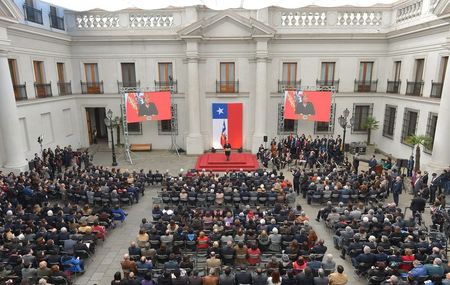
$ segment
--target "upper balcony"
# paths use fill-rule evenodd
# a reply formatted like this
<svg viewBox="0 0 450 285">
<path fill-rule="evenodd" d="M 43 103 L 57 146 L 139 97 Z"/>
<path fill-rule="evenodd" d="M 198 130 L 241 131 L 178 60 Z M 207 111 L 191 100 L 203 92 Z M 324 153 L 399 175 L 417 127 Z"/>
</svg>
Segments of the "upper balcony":
<svg viewBox="0 0 450 285">
<path fill-rule="evenodd" d="M 439 82 L 433 82 L 432 80 L 432 85 L 430 95 L 430 97 L 435 98 L 441 98 L 442 95 L 443 83 Z"/>
<path fill-rule="evenodd" d="M 42 98 L 51 97 L 53 96 L 51 86 L 51 82 L 49 83 L 39 83 L 35 82 L 34 85 L 36 94 L 36 98 Z"/>
<path fill-rule="evenodd" d="M 155 91 L 169 91 L 173 93 L 178 93 L 177 82 L 177 80 L 171 80 L 169 81 L 154 81 L 155 87 Z"/>
<path fill-rule="evenodd" d="M 366 81 L 356 80 L 355 78 L 354 87 L 354 92 L 377 92 L 377 86 L 378 80 L 372 80 Z"/>
<path fill-rule="evenodd" d="M 103 81 L 99 81 L 97 82 L 80 82 L 81 84 L 81 93 L 84 94 L 102 94 L 104 93 L 103 88 Z"/>
<path fill-rule="evenodd" d="M 337 80 L 321 80 L 317 79 L 316 82 L 316 86 L 319 87 L 332 87 L 332 85 L 335 89 L 335 92 L 338 92 L 339 88 L 339 79 Z"/>
<path fill-rule="evenodd" d="M 53 28 L 61 30 L 65 30 L 64 21 L 64 17 L 60 17 L 54 14 L 51 13 L 49 14 L 50 26 Z"/>
<path fill-rule="evenodd" d="M 292 81 L 278 80 L 278 93 L 282 93 L 287 90 L 300 90 L 301 88 L 301 80 L 296 81 Z"/>
<path fill-rule="evenodd" d="M 292 9 L 277 7 L 267 7 L 267 12 L 261 13 L 257 10 L 233 9 L 233 12 L 248 18 L 251 17 L 275 29 L 277 34 L 287 37 L 291 34 L 302 33 L 320 35 L 320 33 L 330 35 L 349 34 L 368 34 L 379 35 L 384 37 L 386 33 L 395 32 L 411 26 L 418 25 L 438 19 L 442 10 L 439 4 L 449 0 L 400 0 L 392 4 L 379 4 L 368 7 L 345 6 L 331 7 L 309 6 L 296 9 Z M 197 20 L 201 21 L 213 16 L 215 12 L 211 9 L 196 6 L 198 19 L 186 17 L 185 7 L 175 8 L 171 7 L 166 9 L 150 10 L 128 9 L 112 12 L 101 10 L 94 10 L 81 12 L 65 11 L 67 30 L 74 35 L 95 35 L 106 32 L 120 35 L 132 30 L 136 36 L 147 35 L 148 30 L 152 30 L 154 35 L 165 35 L 176 36 L 179 30 Z"/>
<path fill-rule="evenodd" d="M 239 81 L 216 81 L 216 93 L 239 93 Z"/>
<path fill-rule="evenodd" d="M 396 81 L 395 80 L 393 81 L 388 80 L 387 83 L 387 88 L 386 93 L 391 93 L 398 94 L 400 90 L 401 82 L 400 80 Z"/>
<path fill-rule="evenodd" d="M 24 12 L 25 20 L 39 24 L 43 25 L 42 10 L 40 9 L 36 9 L 35 7 L 24 4 L 23 6 Z"/>
<path fill-rule="evenodd" d="M 405 95 L 422 97 L 424 82 L 422 81 L 407 81 L 407 86 Z"/>
</svg>

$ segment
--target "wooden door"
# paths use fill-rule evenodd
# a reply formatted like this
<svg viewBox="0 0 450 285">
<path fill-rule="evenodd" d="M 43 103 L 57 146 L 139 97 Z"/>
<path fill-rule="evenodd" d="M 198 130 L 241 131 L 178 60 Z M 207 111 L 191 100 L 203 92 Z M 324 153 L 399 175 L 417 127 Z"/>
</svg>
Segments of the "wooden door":
<svg viewBox="0 0 450 285">
<path fill-rule="evenodd" d="M 86 109 L 86 118 L 88 133 L 89 144 L 92 144 L 93 142 L 93 134 L 91 122 L 91 116 L 89 110 L 90 109 Z"/>
<path fill-rule="evenodd" d="M 87 89 L 87 93 L 90 94 L 99 94 L 100 92 L 100 87 L 98 77 L 98 71 L 97 64 L 95 63 L 86 63 L 85 66 L 86 81 Z"/>
<path fill-rule="evenodd" d="M 36 92 L 37 97 L 46 97 L 45 86 L 42 85 L 45 83 L 44 75 L 44 71 L 43 62 L 41 61 L 33 61 L 35 77 L 36 91 Z"/>
</svg>

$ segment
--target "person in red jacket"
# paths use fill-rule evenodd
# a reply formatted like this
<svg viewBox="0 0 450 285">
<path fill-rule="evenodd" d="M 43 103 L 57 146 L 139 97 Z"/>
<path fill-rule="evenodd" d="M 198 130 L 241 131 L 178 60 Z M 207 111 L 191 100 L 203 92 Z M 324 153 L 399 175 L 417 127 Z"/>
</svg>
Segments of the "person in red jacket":
<svg viewBox="0 0 450 285">
<path fill-rule="evenodd" d="M 207 237 L 203 231 L 199 233 L 199 237 L 197 239 L 197 249 L 207 249 L 209 246 L 209 238 Z"/>
<path fill-rule="evenodd" d="M 252 266 L 256 265 L 260 263 L 261 252 L 259 248 L 257 247 L 256 243 L 255 243 L 251 245 L 251 246 L 247 251 L 247 260 L 248 264 Z"/>
</svg>

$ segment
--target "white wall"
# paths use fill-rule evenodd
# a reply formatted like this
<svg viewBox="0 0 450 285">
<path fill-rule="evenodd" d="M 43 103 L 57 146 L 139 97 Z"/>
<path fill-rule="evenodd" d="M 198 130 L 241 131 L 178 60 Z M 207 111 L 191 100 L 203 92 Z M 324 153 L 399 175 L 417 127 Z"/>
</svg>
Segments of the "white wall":
<svg viewBox="0 0 450 285">
<path fill-rule="evenodd" d="M 340 79 L 339 92 L 335 98 L 336 107 L 334 135 L 342 134 L 342 129 L 338 124 L 337 119 L 346 107 L 352 112 L 354 103 L 374 104 L 373 115 L 380 123 L 380 128 L 372 133 L 372 141 L 385 152 L 404 158 L 409 156 L 412 148 L 400 142 L 404 108 L 420 109 L 417 134 L 425 134 L 429 112 L 439 113 L 439 100 L 428 98 L 431 88 L 431 80 L 437 80 L 440 57 L 449 53 L 443 46 L 448 35 L 448 26 L 402 36 L 389 38 L 383 37 L 356 38 L 343 36 L 339 39 L 295 38 L 287 39 L 282 36 L 270 40 L 268 45 L 267 110 L 255 110 L 255 101 L 260 100 L 255 93 L 256 85 L 256 42 L 250 39 L 210 40 L 199 41 L 199 56 L 201 128 L 205 149 L 210 149 L 212 140 L 211 107 L 212 102 L 242 102 L 244 106 L 244 148 L 251 149 L 255 112 L 265 112 L 267 116 L 267 134 L 270 138 L 277 136 L 278 104 L 283 100 L 277 92 L 277 82 L 282 79 L 282 62 L 298 62 L 297 76 L 304 86 L 314 86 L 320 75 L 321 61 L 336 61 L 335 79 Z M 88 143 L 85 107 L 104 107 L 119 115 L 120 97 L 117 92 L 117 81 L 121 81 L 120 62 L 135 62 L 136 76 L 142 87 L 152 88 L 158 77 L 157 63 L 169 61 L 173 63 L 174 79 L 178 81 L 178 94 L 173 95 L 173 103 L 177 104 L 178 116 L 178 131 L 177 142 L 181 147 L 186 148 L 184 139 L 188 132 L 187 84 L 185 42 L 173 35 L 177 27 L 155 32 L 130 31 L 130 40 L 123 36 L 127 29 L 98 31 L 73 31 L 72 37 L 53 37 L 49 31 L 36 32 L 36 25 L 27 33 L 25 24 L 19 24 L 14 28 L 8 29 L 12 49 L 8 57 L 17 59 L 20 82 L 27 82 L 28 101 L 17 103 L 25 154 L 29 157 L 40 149 L 35 139 L 45 131 L 44 148 L 70 144 L 75 147 L 86 147 Z M 424 98 L 414 98 L 403 95 L 385 94 L 387 80 L 393 80 L 393 61 L 402 60 L 401 94 L 405 93 L 407 79 L 412 81 L 415 58 L 425 58 Z M 236 78 L 239 82 L 239 94 L 216 94 L 215 84 L 220 78 L 219 65 L 222 60 L 235 62 Z M 159 135 L 157 122 L 145 122 L 142 135 L 130 135 L 130 143 L 152 143 L 155 149 L 169 149 L 171 141 L 170 135 Z M 373 79 L 378 79 L 378 93 L 354 93 L 354 80 L 359 77 L 359 61 L 374 61 Z M 94 95 L 81 95 L 80 80 L 85 82 L 84 63 L 98 63 L 99 77 L 104 83 L 104 94 Z M 35 99 L 34 88 L 33 60 L 44 60 L 47 82 L 52 81 L 53 98 Z M 213 25 L 211 29 L 204 31 L 207 36 L 213 38 L 222 36 L 245 35 L 249 33 L 248 27 L 224 19 Z M 394 138 L 390 139 L 382 136 L 385 104 L 398 106 Z M 75 95 L 58 97 L 56 62 L 65 62 L 67 81 L 72 81 L 72 90 Z M 298 133 L 315 135 L 313 122 L 298 121 Z M 348 130 L 347 142 L 366 140 L 366 134 L 354 134 Z M 181 27 L 194 20 L 197 16 L 191 11 L 179 21 L 188 21 L 176 24 Z M 216 11 L 199 9 L 199 19 L 215 15 Z M 256 17 L 256 11 L 239 11 L 240 15 Z M 278 28 L 280 33 L 295 34 L 295 30 Z M 0 144 L 0 165 L 3 164 L 3 148 Z M 424 153 L 423 164 L 427 163 L 432 157 Z M 143 36 L 138 40 L 131 36 L 135 32 Z M 43 19 L 48 22 L 48 10 L 43 15 Z M 16 1 L 20 8 L 23 1 Z M 155 40 L 154 35 L 161 36 Z"/>
</svg>

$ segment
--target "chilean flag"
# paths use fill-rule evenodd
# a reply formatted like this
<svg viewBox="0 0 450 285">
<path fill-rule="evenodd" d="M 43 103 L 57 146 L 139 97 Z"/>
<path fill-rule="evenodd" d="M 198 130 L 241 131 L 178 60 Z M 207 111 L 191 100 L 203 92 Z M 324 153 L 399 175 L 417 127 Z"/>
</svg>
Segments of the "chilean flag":
<svg viewBox="0 0 450 285">
<path fill-rule="evenodd" d="M 233 149 L 238 149 L 242 147 L 243 141 L 243 107 L 242 103 L 213 103 L 212 106 L 213 132 L 213 147 L 217 149 L 222 149 L 227 138 Z"/>
</svg>

